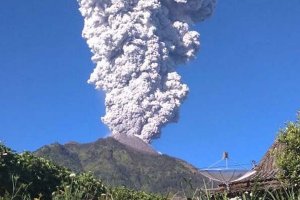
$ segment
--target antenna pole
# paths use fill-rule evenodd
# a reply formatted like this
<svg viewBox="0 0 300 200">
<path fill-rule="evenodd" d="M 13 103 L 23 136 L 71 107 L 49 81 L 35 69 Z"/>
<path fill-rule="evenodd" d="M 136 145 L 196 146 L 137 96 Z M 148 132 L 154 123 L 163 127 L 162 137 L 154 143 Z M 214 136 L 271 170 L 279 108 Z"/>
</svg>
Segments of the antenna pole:
<svg viewBox="0 0 300 200">
<path fill-rule="evenodd" d="M 228 152 L 224 152 L 223 155 L 223 160 L 225 160 L 226 165 L 226 169 L 228 169 L 228 165 L 229 153 Z"/>
<path fill-rule="evenodd" d="M 226 159 L 226 169 L 228 169 L 228 159 Z"/>
</svg>

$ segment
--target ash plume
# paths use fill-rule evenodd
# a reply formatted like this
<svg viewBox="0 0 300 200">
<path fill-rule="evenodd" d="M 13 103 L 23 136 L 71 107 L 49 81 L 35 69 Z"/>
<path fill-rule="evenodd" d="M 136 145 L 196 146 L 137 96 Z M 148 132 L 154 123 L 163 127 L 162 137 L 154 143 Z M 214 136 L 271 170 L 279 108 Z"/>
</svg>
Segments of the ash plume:
<svg viewBox="0 0 300 200">
<path fill-rule="evenodd" d="M 148 143 L 153 139 L 159 137 L 162 126 L 168 123 L 177 121 L 179 108 L 182 102 L 187 97 L 188 87 L 181 82 L 181 77 L 175 70 L 175 66 L 182 64 L 193 58 L 199 49 L 199 34 L 191 29 L 192 25 L 205 19 L 212 14 L 215 4 L 215 0 L 77 0 L 80 6 L 79 10 L 84 18 L 84 28 L 82 34 L 93 54 L 92 59 L 96 66 L 88 82 L 94 84 L 96 89 L 103 90 L 106 94 L 105 100 L 106 114 L 101 119 L 109 128 L 113 135 L 124 134 L 128 136 L 136 136 Z"/>
</svg>

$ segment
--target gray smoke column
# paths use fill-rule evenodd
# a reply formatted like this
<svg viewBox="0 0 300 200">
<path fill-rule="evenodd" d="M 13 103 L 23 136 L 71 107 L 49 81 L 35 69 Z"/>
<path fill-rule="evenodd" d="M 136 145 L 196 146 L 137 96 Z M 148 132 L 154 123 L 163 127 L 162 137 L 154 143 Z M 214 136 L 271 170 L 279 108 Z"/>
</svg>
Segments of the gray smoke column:
<svg viewBox="0 0 300 200">
<path fill-rule="evenodd" d="M 188 91 L 187 85 L 181 83 L 181 77 L 175 70 L 175 66 L 182 64 L 193 58 L 199 49 L 199 33 L 190 30 L 191 25 L 205 19 L 211 15 L 215 6 L 215 0 L 78 0 L 80 11 L 84 19 L 84 28 L 82 34 L 93 54 L 92 60 L 96 66 L 88 81 L 96 86 L 96 89 L 103 90 L 106 94 L 105 102 L 106 113 L 102 120 L 110 128 L 112 135 L 125 134 L 129 136 L 136 136 L 148 143 L 153 139 L 159 137 L 162 126 L 168 123 L 177 121 L 179 108 L 182 102 L 186 98 Z"/>
</svg>

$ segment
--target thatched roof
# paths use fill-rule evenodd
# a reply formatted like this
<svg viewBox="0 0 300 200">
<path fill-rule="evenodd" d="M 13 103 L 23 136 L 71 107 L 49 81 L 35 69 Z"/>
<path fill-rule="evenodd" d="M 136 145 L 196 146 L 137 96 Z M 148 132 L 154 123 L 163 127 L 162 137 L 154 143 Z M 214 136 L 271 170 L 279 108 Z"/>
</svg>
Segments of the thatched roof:
<svg viewBox="0 0 300 200">
<path fill-rule="evenodd" d="M 277 166 L 276 167 L 276 162 L 275 155 L 274 155 L 277 150 L 282 148 L 282 144 L 281 146 L 280 143 L 276 141 L 269 149 L 265 155 L 263 157 L 260 162 L 254 169 L 256 172 L 254 175 L 247 180 L 243 180 L 243 181 L 256 180 L 256 181 L 259 180 L 264 181 L 262 180 L 276 179 L 276 176 L 279 170 Z"/>
<path fill-rule="evenodd" d="M 279 170 L 277 166 L 276 165 L 276 159 L 274 154 L 276 151 L 280 151 L 283 147 L 284 146 L 277 141 L 275 141 L 275 143 L 271 146 L 267 152 L 263 157 L 260 162 L 257 166 L 252 169 L 256 171 L 256 173 L 242 180 L 233 182 L 229 184 L 229 190 L 234 193 L 236 192 L 251 191 L 254 189 L 271 189 L 271 188 L 275 189 L 281 186 L 280 182 L 277 178 L 277 174 Z M 226 185 L 220 185 L 219 191 L 223 191 L 228 189 Z"/>
</svg>

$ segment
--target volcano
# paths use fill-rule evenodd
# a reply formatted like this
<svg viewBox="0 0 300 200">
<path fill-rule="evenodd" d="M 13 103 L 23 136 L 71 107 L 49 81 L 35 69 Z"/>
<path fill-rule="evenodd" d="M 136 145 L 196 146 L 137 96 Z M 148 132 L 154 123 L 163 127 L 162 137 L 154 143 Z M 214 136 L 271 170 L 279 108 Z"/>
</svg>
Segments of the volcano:
<svg viewBox="0 0 300 200">
<path fill-rule="evenodd" d="M 94 142 L 83 144 L 73 142 L 62 145 L 57 143 L 45 146 L 37 150 L 34 154 L 41 157 L 54 161 L 56 164 L 64 166 L 77 172 L 90 171 L 97 177 L 102 180 L 105 184 L 112 186 L 125 186 L 129 188 L 150 192 L 161 193 L 175 192 L 184 190 L 194 192 L 196 188 L 202 187 L 205 182 L 209 184 L 207 178 L 200 174 L 197 168 L 186 162 L 180 159 L 157 153 L 153 148 L 136 137 L 109 137 L 104 139 L 100 139 Z"/>
</svg>

